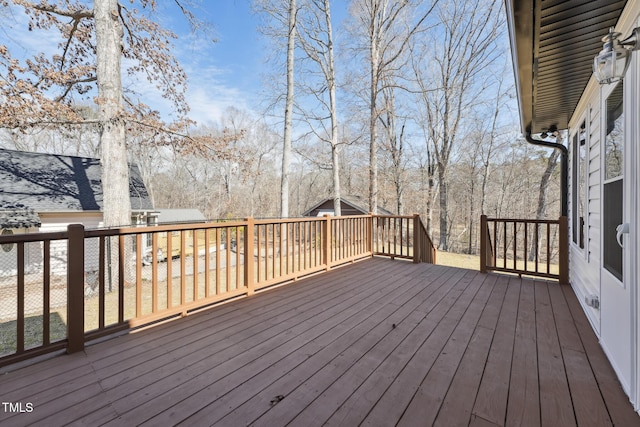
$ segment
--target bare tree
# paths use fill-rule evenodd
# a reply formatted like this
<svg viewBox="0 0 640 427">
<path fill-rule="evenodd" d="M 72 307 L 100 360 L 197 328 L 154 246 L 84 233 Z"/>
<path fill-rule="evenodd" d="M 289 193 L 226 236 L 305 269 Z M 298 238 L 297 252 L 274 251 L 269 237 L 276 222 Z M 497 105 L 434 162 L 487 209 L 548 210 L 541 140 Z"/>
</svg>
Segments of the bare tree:
<svg viewBox="0 0 640 427">
<path fill-rule="evenodd" d="M 126 129 L 138 126 L 152 130 L 158 135 L 157 144 L 176 144 L 187 150 L 205 152 L 216 149 L 217 141 L 203 139 L 196 141 L 187 135 L 186 128 L 193 123 L 186 118 L 189 109 L 184 98 L 185 74 L 171 53 L 170 40 L 177 36 L 149 19 L 147 12 L 156 8 L 156 2 L 143 0 L 138 3 L 139 9 L 117 0 L 104 0 L 92 2 L 14 0 L 2 3 L 4 7 L 21 7 L 29 17 L 29 30 L 58 33 L 61 39 L 59 51 L 49 56 L 39 52 L 24 60 L 14 57 L 5 45 L 0 48 L 0 96 L 3 100 L 0 110 L 0 126 L 12 129 L 24 129 L 47 126 L 55 129 L 83 125 L 97 126 L 100 138 L 101 157 L 103 162 L 104 220 L 106 226 L 129 224 L 130 218 L 129 183 L 126 150 Z M 164 97 L 173 102 L 179 120 L 168 125 L 161 120 L 159 113 L 123 91 L 121 57 L 127 58 L 129 74 L 144 76 L 158 87 Z M 97 106 L 97 117 L 84 117 L 77 107 L 78 103 Z M 193 14 L 184 7 L 181 0 L 173 1 L 192 24 L 196 22 Z"/>
<path fill-rule="evenodd" d="M 292 147 L 293 125 L 295 102 L 295 58 L 299 7 L 296 0 L 252 0 L 253 11 L 264 18 L 264 22 L 258 29 L 277 46 L 272 50 L 279 61 L 284 48 L 286 52 L 284 68 L 286 77 L 286 87 L 283 89 L 273 74 L 269 83 L 274 84 L 274 78 L 277 87 L 274 96 L 275 100 L 271 100 L 267 110 L 272 110 L 275 104 L 279 104 L 284 91 L 284 123 L 283 128 L 280 200 L 280 217 L 286 217 L 290 215 L 289 199 L 290 195 L 290 174 Z M 282 75 L 281 63 L 278 62 L 278 76 Z"/>
<path fill-rule="evenodd" d="M 102 149 L 102 154 L 101 158 L 104 172 L 102 178 L 104 203 L 105 207 L 103 221 L 106 226 L 113 226 L 127 224 L 131 221 L 130 216 L 131 207 L 129 193 L 129 178 L 125 134 L 125 123 L 122 119 L 123 99 L 121 76 L 121 59 L 124 33 L 117 0 L 95 1 L 94 8 L 96 46 L 96 75 L 98 90 L 98 118 L 100 125 L 100 142 Z"/>
<path fill-rule="evenodd" d="M 287 83 L 287 88 L 285 112 L 284 134 L 282 164 L 281 193 L 281 217 L 289 217 L 289 168 L 291 152 L 292 128 L 292 124 L 294 100 L 294 73 L 296 26 L 296 19 L 297 13 L 296 0 L 289 0 L 287 47 L 287 65 L 286 69 Z"/>
<path fill-rule="evenodd" d="M 331 149 L 331 161 L 333 189 L 334 212 L 336 216 L 341 216 L 341 198 L 338 123 L 336 89 L 337 91 L 334 51 L 333 33 L 329 0 L 309 0 L 309 10 L 300 20 L 299 41 L 306 55 L 320 71 L 320 80 L 314 79 L 316 73 L 310 73 L 313 81 L 305 86 L 321 106 L 319 114 L 307 109 L 304 114 L 315 135 L 321 140 L 329 144 Z M 329 123 L 327 127 L 327 117 Z"/>
<path fill-rule="evenodd" d="M 354 31 L 361 41 L 360 46 L 362 51 L 366 52 L 369 76 L 368 102 L 369 106 L 369 208 L 371 212 L 377 212 L 378 202 L 378 130 L 377 126 L 379 117 L 378 97 L 382 88 L 383 77 L 397 74 L 402 67 L 402 61 L 407 60 L 404 56 L 408 49 L 410 41 L 416 32 L 422 29 L 428 16 L 432 13 L 439 0 L 435 0 L 421 12 L 424 1 L 413 3 L 403 0 L 353 0 L 351 7 L 351 13 L 356 22 Z"/>
<path fill-rule="evenodd" d="M 539 188 L 536 215 L 536 219 L 546 219 L 547 215 L 548 202 L 547 199 L 548 189 L 553 173 L 557 167 L 561 152 L 560 150 L 552 150 L 552 151 L 547 159 L 546 166 L 541 178 Z M 532 238 L 528 259 L 529 261 L 533 261 L 540 249 L 540 243 L 541 237 L 540 235 L 537 242 Z"/>
<path fill-rule="evenodd" d="M 441 26 L 438 31 L 433 32 L 431 41 L 420 40 L 418 44 L 413 45 L 413 67 L 417 80 L 419 91 L 419 101 L 426 114 L 428 130 L 428 139 L 433 142 L 439 188 L 440 224 L 439 248 L 447 251 L 449 230 L 448 217 L 448 178 L 447 174 L 453 149 L 459 142 L 460 137 L 459 132 L 465 114 L 473 109 L 481 93 L 486 89 L 482 81 L 482 71 L 486 70 L 495 60 L 499 53 L 495 42 L 502 25 L 501 3 L 485 0 L 454 0 L 440 3 L 438 9 Z"/>
<path fill-rule="evenodd" d="M 382 149 L 388 153 L 390 158 L 390 168 L 391 180 L 394 187 L 396 199 L 396 212 L 399 216 L 403 214 L 404 202 L 403 204 L 406 177 L 405 140 L 406 119 L 399 117 L 396 102 L 395 92 L 396 88 L 394 85 L 386 85 L 382 91 L 383 99 L 383 107 L 379 116 L 384 132 L 384 137 L 381 145 Z"/>
</svg>

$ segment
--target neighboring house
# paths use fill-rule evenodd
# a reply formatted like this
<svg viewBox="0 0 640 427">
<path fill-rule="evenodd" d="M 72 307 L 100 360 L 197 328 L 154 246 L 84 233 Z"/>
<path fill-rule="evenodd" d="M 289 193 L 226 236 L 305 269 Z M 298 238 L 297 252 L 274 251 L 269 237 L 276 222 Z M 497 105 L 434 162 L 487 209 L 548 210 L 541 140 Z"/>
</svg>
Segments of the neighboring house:
<svg viewBox="0 0 640 427">
<path fill-rule="evenodd" d="M 344 197 L 341 197 L 341 213 L 343 216 L 364 215 L 369 213 L 367 202 L 356 196 L 348 196 Z M 320 217 L 326 215 L 335 215 L 334 204 L 333 198 L 326 198 L 317 203 L 303 213 L 302 216 L 307 217 Z M 378 215 L 394 215 L 389 211 L 378 206 Z"/>
<path fill-rule="evenodd" d="M 101 177 L 102 169 L 99 159 L 28 152 L 0 149 L 0 227 L 2 234 L 17 234 L 40 231 L 44 232 L 66 230 L 69 224 L 82 224 L 87 228 L 95 228 L 103 226 L 103 197 Z M 130 196 L 132 211 L 132 224 L 146 225 L 155 215 L 151 201 L 138 169 L 136 165 L 130 165 Z M 6 245 L 0 253 L 0 271 L 6 273 L 15 270 L 15 256 L 9 253 L 13 249 Z M 66 246 L 60 242 L 52 247 L 52 253 L 62 261 L 66 260 Z M 27 259 L 34 262 L 40 255 L 26 253 Z"/>
<path fill-rule="evenodd" d="M 636 411 L 640 407 L 640 214 L 640 53 L 619 48 L 618 65 L 628 56 L 629 66 L 622 81 L 606 83 L 606 76 L 600 75 L 601 84 L 596 80 L 592 70 L 594 59 L 603 48 L 602 37 L 607 35 L 610 27 L 621 34 L 620 40 L 629 37 L 640 24 L 640 0 L 618 1 L 589 0 L 556 2 L 537 0 L 506 0 L 507 14 L 518 93 L 522 129 L 530 142 L 535 143 L 537 138 L 531 135 L 568 128 L 568 154 L 565 162 L 566 202 L 570 232 L 570 283 Z M 602 73 L 613 69 L 606 65 L 598 68 Z"/>
<path fill-rule="evenodd" d="M 157 217 L 157 224 L 193 223 L 201 223 L 207 221 L 206 217 L 197 209 L 156 209 Z"/>
</svg>

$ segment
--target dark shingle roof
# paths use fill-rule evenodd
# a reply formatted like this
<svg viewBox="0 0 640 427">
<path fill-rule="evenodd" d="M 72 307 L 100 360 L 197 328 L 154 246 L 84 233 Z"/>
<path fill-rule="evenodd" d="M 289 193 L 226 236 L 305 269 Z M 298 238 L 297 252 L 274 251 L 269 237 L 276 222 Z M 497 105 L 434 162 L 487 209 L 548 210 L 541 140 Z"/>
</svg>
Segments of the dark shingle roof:
<svg viewBox="0 0 640 427">
<path fill-rule="evenodd" d="M 101 211 L 103 206 L 103 196 L 101 178 L 102 168 L 99 159 L 28 152 L 0 149 L 0 210 L 11 210 L 18 206 L 38 212 L 91 211 Z M 134 163 L 130 168 L 130 188 L 131 206 L 133 210 L 141 210 L 152 209 L 152 203 L 137 167 Z"/>
<path fill-rule="evenodd" d="M 39 216 L 34 211 L 29 209 L 19 208 L 3 207 L 0 211 L 0 228 L 4 229 L 7 228 L 24 228 L 41 227 L 41 222 Z"/>
<path fill-rule="evenodd" d="M 352 195 L 345 196 L 341 196 L 341 203 L 350 206 L 355 209 L 359 211 L 363 214 L 368 214 L 368 202 L 364 199 L 358 196 Z M 307 216 L 313 211 L 321 206 L 325 203 L 329 201 L 333 201 L 333 198 L 324 198 L 303 213 L 302 216 Z M 382 207 L 378 205 L 378 215 L 393 215 L 393 213 Z"/>
</svg>

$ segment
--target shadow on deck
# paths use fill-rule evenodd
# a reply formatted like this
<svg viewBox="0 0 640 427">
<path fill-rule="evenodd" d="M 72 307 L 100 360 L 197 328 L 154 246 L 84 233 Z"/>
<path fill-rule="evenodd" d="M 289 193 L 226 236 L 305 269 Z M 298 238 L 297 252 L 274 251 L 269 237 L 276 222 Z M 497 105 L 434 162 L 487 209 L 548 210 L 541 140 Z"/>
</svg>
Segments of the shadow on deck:
<svg viewBox="0 0 640 427">
<path fill-rule="evenodd" d="M 180 319 L 89 346 L 81 353 L 56 357 L 0 376 L 2 403 L 0 425 L 168 425 L 275 426 L 288 425 L 457 425 L 640 425 L 640 417 L 633 411 L 570 287 L 551 282 L 498 275 L 434 265 L 374 258 Z"/>
</svg>

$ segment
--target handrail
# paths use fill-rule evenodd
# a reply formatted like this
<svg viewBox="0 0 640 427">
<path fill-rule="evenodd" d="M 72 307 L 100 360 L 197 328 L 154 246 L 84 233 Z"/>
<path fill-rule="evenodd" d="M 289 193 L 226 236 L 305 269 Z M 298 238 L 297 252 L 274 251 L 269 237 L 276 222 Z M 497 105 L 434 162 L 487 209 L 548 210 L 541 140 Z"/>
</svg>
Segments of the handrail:
<svg viewBox="0 0 640 427">
<path fill-rule="evenodd" d="M 0 273 L 8 271 L 7 284 L 15 279 L 17 292 L 13 302 L 0 301 L 0 328 L 8 329 L 0 336 L 15 335 L 15 343 L 0 342 L 0 366 L 64 348 L 69 352 L 82 351 L 86 341 L 173 317 L 183 316 L 233 298 L 250 295 L 264 289 L 376 255 L 435 263 L 435 249 L 418 215 L 408 216 L 360 215 L 356 216 L 273 219 L 255 219 L 137 227 L 86 229 L 81 225 L 71 225 L 63 232 L 0 236 L 0 242 L 10 249 L 0 261 L 15 263 L 15 271 L 0 263 Z M 42 332 L 32 334 L 34 327 Z M 34 341 L 27 336 L 41 337 Z"/>
<path fill-rule="evenodd" d="M 512 219 L 489 218 L 482 214 L 481 219 L 480 272 L 495 271 L 557 279 L 562 285 L 568 283 L 568 229 L 567 217 L 561 217 L 557 220 Z"/>
</svg>

